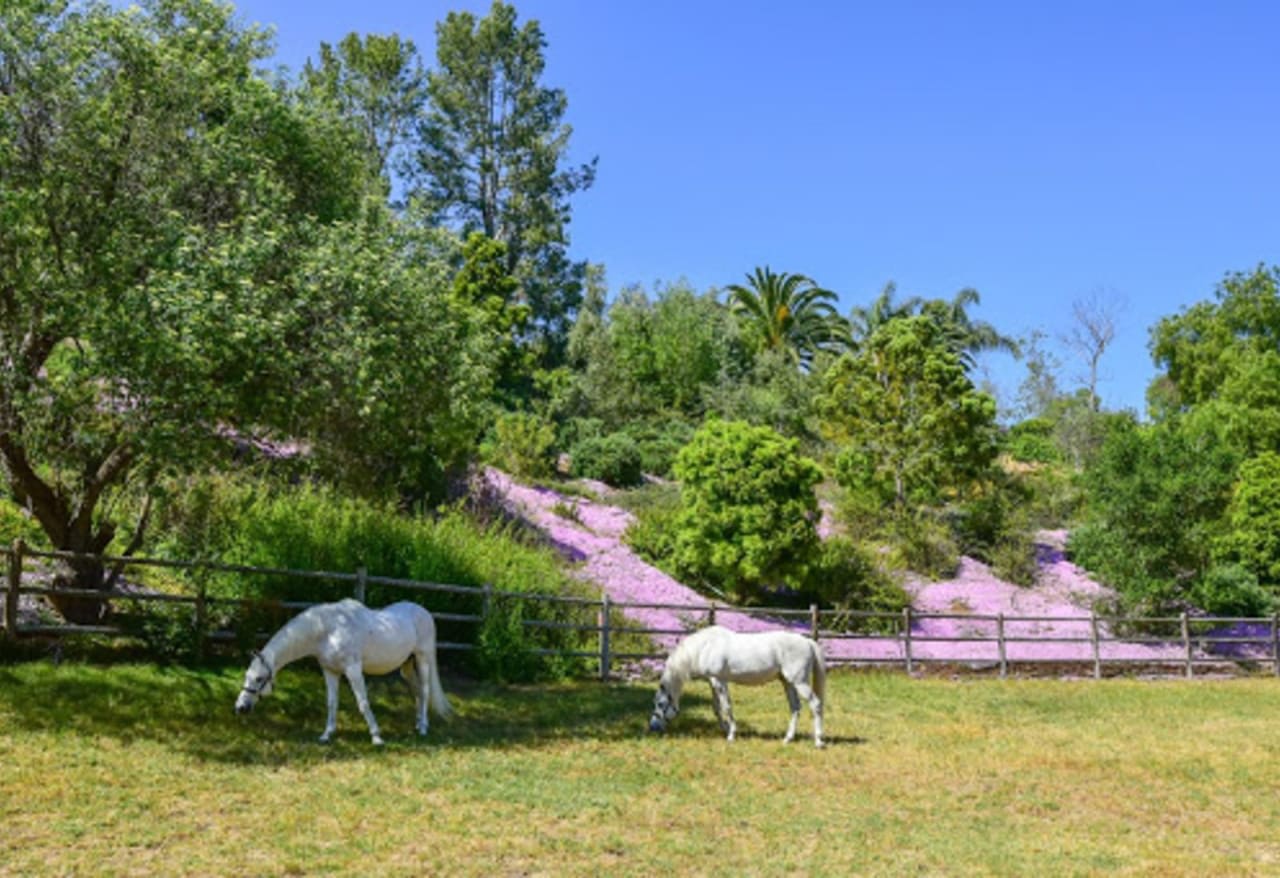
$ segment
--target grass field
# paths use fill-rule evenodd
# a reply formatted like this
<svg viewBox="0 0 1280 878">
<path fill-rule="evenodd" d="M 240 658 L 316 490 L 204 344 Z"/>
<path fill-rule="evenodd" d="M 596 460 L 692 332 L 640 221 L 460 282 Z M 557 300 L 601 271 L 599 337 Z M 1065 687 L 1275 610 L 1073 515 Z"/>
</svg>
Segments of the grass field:
<svg viewBox="0 0 1280 878">
<path fill-rule="evenodd" d="M 780 687 L 733 689 L 742 738 L 731 745 L 720 739 L 703 686 L 691 689 L 669 736 L 644 736 L 652 686 L 583 683 L 512 688 L 447 680 L 458 716 L 421 741 L 411 735 L 411 701 L 405 686 L 375 684 L 373 701 L 389 745 L 375 751 L 345 687 L 337 741 L 328 747 L 314 742 L 323 721 L 323 685 L 317 670 L 300 665 L 283 672 L 277 691 L 247 718 L 232 715 L 241 669 L 201 671 L 133 665 L 100 666 L 44 663 L 0 665 L 0 874 L 145 875 L 581 875 L 585 874 L 1046 875 L 1233 875 L 1280 874 L 1280 682 L 1270 679 L 1199 681 L 914 680 L 891 674 L 837 673 L 829 681 L 828 750 L 779 743 L 787 715 Z"/>
</svg>

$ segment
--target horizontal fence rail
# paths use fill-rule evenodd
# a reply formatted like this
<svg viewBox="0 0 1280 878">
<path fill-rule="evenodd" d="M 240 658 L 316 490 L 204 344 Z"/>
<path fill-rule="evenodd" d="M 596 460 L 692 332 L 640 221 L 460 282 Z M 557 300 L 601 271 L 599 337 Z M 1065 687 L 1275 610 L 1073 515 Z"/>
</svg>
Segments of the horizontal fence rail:
<svg viewBox="0 0 1280 878">
<path fill-rule="evenodd" d="M 19 600 L 22 595 L 72 597 L 105 603 L 190 605 L 194 634 L 202 641 L 234 642 L 246 635 L 260 642 L 273 631 L 207 630 L 205 623 L 212 607 L 267 611 L 280 619 L 317 602 L 209 596 L 201 585 L 194 594 L 139 590 L 66 589 L 27 583 L 26 561 L 96 563 L 106 570 L 139 567 L 305 579 L 344 584 L 355 598 L 363 600 L 370 585 L 412 594 L 463 595 L 479 599 L 478 612 L 433 611 L 436 620 L 480 627 L 497 601 L 521 603 L 520 625 L 527 629 L 577 632 L 596 644 L 590 649 L 534 649 L 532 654 L 585 659 L 596 665 L 600 678 L 607 681 L 621 663 L 633 671 L 665 657 L 678 638 L 701 625 L 721 623 L 737 630 L 790 629 L 822 642 L 829 665 L 901 667 L 910 674 L 928 665 L 996 671 L 1004 678 L 1013 667 L 1077 667 L 1100 679 L 1108 667 L 1194 676 L 1197 670 L 1217 668 L 1244 671 L 1265 667 L 1280 677 L 1280 614 L 1267 618 L 1179 616 L 1175 617 L 1118 617 L 1084 613 L 1068 616 L 1028 616 L 917 612 L 909 608 L 897 613 L 807 608 L 736 607 L 720 603 L 678 604 L 615 601 L 606 594 L 599 599 L 523 592 L 369 575 L 365 569 L 343 572 L 265 568 L 209 562 L 92 555 L 27 549 L 20 541 L 0 551 L 6 562 L 0 633 L 9 639 L 30 636 L 62 637 L 80 635 L 133 636 L 132 632 L 113 624 L 19 623 Z M 580 609 L 584 614 L 578 621 L 538 618 L 538 609 L 554 605 Z M 441 651 L 476 650 L 474 639 L 438 642 Z M 619 650 L 622 636 L 648 644 L 648 650 Z M 644 614 L 665 613 L 679 625 L 643 622 Z"/>
</svg>

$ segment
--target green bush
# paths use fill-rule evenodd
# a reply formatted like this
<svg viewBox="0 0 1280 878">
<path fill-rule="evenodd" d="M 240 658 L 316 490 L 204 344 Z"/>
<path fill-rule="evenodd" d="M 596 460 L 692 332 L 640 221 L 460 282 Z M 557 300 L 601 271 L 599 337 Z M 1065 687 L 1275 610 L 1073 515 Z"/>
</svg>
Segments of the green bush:
<svg viewBox="0 0 1280 878">
<path fill-rule="evenodd" d="M 650 485 L 627 494 L 620 498 L 633 513 L 634 520 L 624 533 L 624 540 L 644 559 L 674 576 L 676 572 L 675 559 L 675 527 L 681 504 L 679 485 L 672 483 Z"/>
<path fill-rule="evenodd" d="M 537 415 L 520 412 L 507 412 L 498 416 L 482 450 L 486 459 L 503 470 L 521 478 L 535 480 L 548 478 L 555 472 L 556 458 L 556 430 L 551 422 Z"/>
<path fill-rule="evenodd" d="M 903 609 L 910 605 L 910 598 L 897 579 L 881 568 L 876 559 L 876 550 L 844 537 L 832 537 L 823 542 L 805 580 L 806 591 L 822 604 L 846 611 L 892 614 L 893 618 L 869 618 L 850 615 L 844 618 L 842 627 L 852 630 L 875 631 L 892 631 Z"/>
<path fill-rule="evenodd" d="M 816 525 L 818 510 L 814 489 L 821 476 L 817 463 L 799 454 L 797 440 L 782 437 L 771 429 L 735 422 L 711 421 L 704 425 L 677 457 L 674 471 L 681 484 L 681 507 L 675 519 L 675 562 L 685 577 L 728 593 L 737 601 L 755 601 L 764 589 L 785 584 L 796 585 L 803 577 L 818 544 Z"/>
<path fill-rule="evenodd" d="M 1258 580 L 1272 586 L 1280 585 L 1280 454 L 1265 452 L 1241 463 L 1226 514 L 1229 530 L 1216 547 L 1215 556 L 1237 561 Z"/>
<path fill-rule="evenodd" d="M 578 477 L 596 479 L 614 487 L 623 488 L 634 487 L 643 483 L 643 476 L 640 452 L 634 441 L 625 434 L 615 433 L 607 436 L 585 440 L 574 446 L 571 453 L 573 474 Z"/>
<path fill-rule="evenodd" d="M 990 550 L 990 562 L 993 574 L 1004 581 L 1024 586 L 1033 586 L 1039 575 L 1039 565 L 1037 560 L 1035 542 L 1031 534 L 1024 531 L 1014 531 L 1001 536 Z"/>
<path fill-rule="evenodd" d="M 1191 592 L 1191 599 L 1195 606 L 1212 616 L 1237 617 L 1261 617 L 1270 615 L 1274 610 L 1274 595 L 1259 585 L 1257 578 L 1251 571 L 1238 564 L 1212 566 L 1194 585 Z"/>
<path fill-rule="evenodd" d="M 1033 418 L 1021 422 L 1012 426 L 1004 437 L 1003 445 L 1009 455 L 1015 460 L 1028 463 L 1052 463 L 1062 460 L 1062 454 L 1054 438 L 1054 423 L 1044 418 Z"/>
<path fill-rule="evenodd" d="M 688 422 L 675 418 L 639 421 L 627 425 L 622 432 L 633 440 L 639 452 L 642 471 L 660 477 L 670 477 L 676 457 L 680 451 L 693 437 L 696 429 Z"/>
<path fill-rule="evenodd" d="M 961 551 L 949 527 L 928 509 L 898 516 L 889 527 L 893 553 L 904 568 L 928 579 L 943 580 L 954 576 L 958 567 Z"/>
</svg>

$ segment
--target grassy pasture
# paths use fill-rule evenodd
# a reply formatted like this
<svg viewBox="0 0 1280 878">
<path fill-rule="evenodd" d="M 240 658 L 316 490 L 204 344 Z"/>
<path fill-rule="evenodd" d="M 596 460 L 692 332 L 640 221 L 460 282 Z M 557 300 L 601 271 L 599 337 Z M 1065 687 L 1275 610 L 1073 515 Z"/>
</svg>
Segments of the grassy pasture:
<svg viewBox="0 0 1280 878">
<path fill-rule="evenodd" d="M 283 672 L 278 690 L 247 718 L 232 715 L 240 668 L 204 671 L 134 665 L 0 665 L 0 874 L 388 875 L 739 874 L 902 875 L 1277 874 L 1280 864 L 1280 682 L 1270 679 L 1207 681 L 912 680 L 896 674 L 836 673 L 829 684 L 828 750 L 779 743 L 787 712 L 780 687 L 734 688 L 742 738 L 731 745 L 720 739 L 703 686 L 688 691 L 682 713 L 666 737 L 643 736 L 653 687 L 589 682 L 517 688 L 447 681 L 458 716 L 422 742 L 411 735 L 411 701 L 405 686 L 374 684 L 374 703 L 389 746 L 375 751 L 345 687 L 337 741 L 328 747 L 314 743 L 323 721 L 323 685 L 318 672 L 302 664 Z"/>
</svg>

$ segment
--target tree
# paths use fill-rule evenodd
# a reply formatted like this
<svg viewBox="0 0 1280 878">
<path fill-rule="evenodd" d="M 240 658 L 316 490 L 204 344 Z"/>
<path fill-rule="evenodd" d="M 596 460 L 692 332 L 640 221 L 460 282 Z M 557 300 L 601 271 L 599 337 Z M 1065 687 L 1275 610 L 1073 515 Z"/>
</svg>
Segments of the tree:
<svg viewBox="0 0 1280 878">
<path fill-rule="evenodd" d="M 938 299 L 922 302 L 919 312 L 935 322 L 941 331 L 946 346 L 959 357 L 967 369 L 973 369 L 975 355 L 990 350 L 1002 350 L 1016 356 L 1020 350 L 1016 340 L 1003 335 L 991 324 L 985 321 L 975 321 L 968 314 L 969 307 L 980 304 L 980 294 L 972 288 L 963 288 L 949 301 Z"/>
<path fill-rule="evenodd" d="M 1260 264 L 1252 272 L 1230 272 L 1216 288 L 1214 302 L 1201 302 L 1158 322 L 1151 332 L 1150 348 L 1157 367 L 1165 371 L 1154 381 L 1165 387 L 1166 408 L 1171 411 L 1184 410 L 1216 397 L 1237 364 L 1253 359 L 1242 354 L 1263 354 L 1280 350 L 1280 267 L 1267 268 Z"/>
<path fill-rule="evenodd" d="M 364 276 L 349 275 L 346 283 L 326 283 L 333 264 L 306 254 L 331 246 L 325 227 L 358 216 L 371 179 L 341 120 L 296 105 L 253 72 L 270 51 L 264 34 L 235 24 L 230 7 L 206 0 L 151 0 L 125 11 L 94 2 L 72 13 L 59 0 L 34 0 L 6 9 L 0 35 L 0 460 L 11 496 L 29 510 L 55 548 L 83 554 L 56 584 L 95 588 L 103 584 L 103 568 L 92 557 L 114 543 L 120 524 L 116 502 L 126 490 L 146 495 L 159 476 L 209 460 L 225 427 L 290 435 L 313 416 L 325 382 L 337 379 L 302 341 L 315 329 L 329 329 L 363 306 Z M 100 605 L 55 598 L 72 621 L 96 619 Z M 145 503 L 121 551 L 131 553 L 146 527 Z M 296 299 L 303 275 L 317 295 L 306 308 Z M 358 366 L 376 376 L 378 362 L 364 357 Z M 366 350 L 383 354 L 397 345 L 381 343 Z"/>
<path fill-rule="evenodd" d="M 826 374 L 819 406 L 829 436 L 840 448 L 837 466 L 840 484 L 869 494 L 903 512 L 909 502 L 935 503 L 949 489 L 962 488 L 985 473 L 996 457 L 995 400 L 975 390 L 956 354 L 946 345 L 937 324 L 924 316 L 890 320 L 867 340 L 857 355 L 845 355 Z"/>
<path fill-rule="evenodd" d="M 396 34 L 387 36 L 350 33 L 335 46 L 321 42 L 318 64 L 306 63 L 302 73 L 304 93 L 328 101 L 358 132 L 362 148 L 369 160 L 372 173 L 381 178 L 389 190 L 392 174 L 406 159 L 402 154 L 411 134 L 413 125 L 425 103 L 425 77 L 415 45 Z"/>
<path fill-rule="evenodd" d="M 474 246 L 463 246 L 472 258 L 457 275 L 451 270 L 459 246 L 448 232 L 422 229 L 397 220 L 383 203 L 371 203 L 359 218 L 318 230 L 314 242 L 301 254 L 291 288 L 292 306 L 277 328 L 298 368 L 290 426 L 292 435 L 309 441 L 317 474 L 351 494 L 376 497 L 396 496 L 404 506 L 444 499 L 451 480 L 461 474 L 475 449 L 476 440 L 489 420 L 494 381 L 503 377 L 510 349 L 495 327 L 491 302 L 470 300 L 474 288 L 459 281 L 473 279 L 477 288 L 486 287 Z"/>
<path fill-rule="evenodd" d="M 452 12 L 437 27 L 437 68 L 427 75 L 428 108 L 418 127 L 412 191 L 430 214 L 459 228 L 465 235 L 476 230 L 506 246 L 507 272 L 519 281 L 522 300 L 531 308 L 530 342 L 538 346 L 543 364 L 554 366 L 562 360 L 570 321 L 581 299 L 583 265 L 570 263 L 567 253 L 570 196 L 592 185 L 596 160 L 574 167 L 566 167 L 571 128 L 562 121 L 568 104 L 563 91 L 541 85 L 546 41 L 536 20 L 517 27 L 515 8 L 496 0 L 485 18 L 464 12 Z"/>
<path fill-rule="evenodd" d="M 913 316 L 924 302 L 918 297 L 912 297 L 900 303 L 895 301 L 897 287 L 893 281 L 888 281 L 880 293 L 868 306 L 856 306 L 852 309 L 849 320 L 852 340 L 855 348 L 891 320 Z"/>
<path fill-rule="evenodd" d="M 714 420 L 706 422 L 677 456 L 674 471 L 681 484 L 681 507 L 675 518 L 674 561 L 686 573 L 743 601 L 755 598 L 763 588 L 801 580 L 817 546 L 817 501 L 813 489 L 821 477 L 817 464 L 798 453 L 796 440 L 782 438 L 768 428 Z"/>
<path fill-rule="evenodd" d="M 1095 292 L 1084 298 L 1072 302 L 1073 323 L 1063 337 L 1064 343 L 1075 352 L 1085 364 L 1087 370 L 1085 380 L 1092 411 L 1100 411 L 1100 398 L 1097 390 L 1100 374 L 1100 361 L 1114 340 L 1116 331 L 1116 313 L 1122 304 L 1113 297 L 1107 298 Z"/>
<path fill-rule="evenodd" d="M 837 313 L 834 302 L 838 299 L 833 292 L 820 288 L 809 278 L 801 274 L 775 273 L 766 266 L 748 275 L 746 285 L 730 285 L 727 289 L 729 305 L 744 323 L 747 340 L 753 340 L 758 350 L 782 352 L 803 368 L 808 368 L 819 351 L 837 348 L 847 337 L 847 324 Z"/>
</svg>

